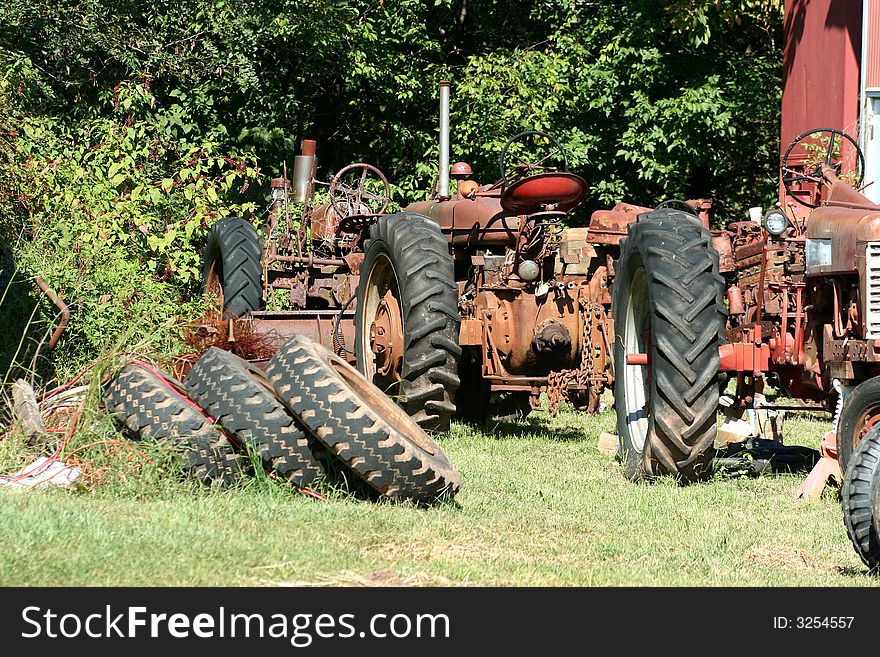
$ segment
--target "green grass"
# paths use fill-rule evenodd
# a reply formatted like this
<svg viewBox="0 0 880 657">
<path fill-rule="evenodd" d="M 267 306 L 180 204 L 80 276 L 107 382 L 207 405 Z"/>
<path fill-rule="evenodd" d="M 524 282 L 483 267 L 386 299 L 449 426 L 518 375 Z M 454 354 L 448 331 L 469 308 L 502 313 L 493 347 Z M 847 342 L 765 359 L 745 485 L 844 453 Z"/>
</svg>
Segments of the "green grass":
<svg viewBox="0 0 880 657">
<path fill-rule="evenodd" d="M 613 429 L 613 410 L 592 418 L 564 411 L 554 420 L 541 412 L 520 423 L 501 423 L 484 432 L 459 424 L 440 442 L 462 474 L 464 485 L 455 502 L 428 509 L 360 501 L 339 493 L 323 503 L 262 480 L 227 492 L 210 491 L 179 480 L 157 465 L 114 479 L 90 493 L 65 490 L 0 491 L 0 585 L 280 585 L 287 584 L 534 585 L 837 586 L 874 585 L 846 537 L 839 504 L 831 490 L 819 501 L 807 502 L 792 499 L 803 475 L 773 475 L 755 479 L 718 477 L 706 484 L 681 487 L 666 479 L 650 485 L 633 485 L 622 478 L 619 464 L 596 450 L 598 432 Z M 786 442 L 816 446 L 828 424 L 801 414 L 786 421 Z M 21 450 L 10 444 L 0 448 L 0 464 L 6 472 L 20 465 Z"/>
</svg>

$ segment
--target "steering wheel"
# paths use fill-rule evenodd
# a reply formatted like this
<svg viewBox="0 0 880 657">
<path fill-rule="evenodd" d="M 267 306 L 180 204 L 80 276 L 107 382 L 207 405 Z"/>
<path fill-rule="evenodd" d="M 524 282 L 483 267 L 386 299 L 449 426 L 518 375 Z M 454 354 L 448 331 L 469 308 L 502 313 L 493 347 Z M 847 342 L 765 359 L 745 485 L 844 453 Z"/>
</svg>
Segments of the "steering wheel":
<svg viewBox="0 0 880 657">
<path fill-rule="evenodd" d="M 655 210 L 659 210 L 668 207 L 678 207 L 683 211 L 699 218 L 699 212 L 694 206 L 684 200 L 676 199 L 667 199 L 656 206 Z"/>
<path fill-rule="evenodd" d="M 349 164 L 337 172 L 330 183 L 329 192 L 331 206 L 338 216 L 343 219 L 357 215 L 379 215 L 384 213 L 390 201 L 391 189 L 386 177 L 379 169 L 371 165 L 363 163 Z M 384 193 L 380 192 L 382 188 Z"/>
<path fill-rule="evenodd" d="M 864 155 L 855 140 L 849 135 L 837 129 L 823 128 L 805 132 L 794 139 L 784 154 L 781 165 L 782 181 L 785 190 L 794 200 L 810 208 L 816 208 L 819 204 L 814 204 L 802 198 L 804 191 L 791 188 L 796 183 L 805 182 L 823 183 L 822 165 L 832 168 L 838 176 L 845 177 L 856 189 L 863 183 L 865 166 Z M 802 171 L 792 168 L 803 165 Z M 850 167 L 849 171 L 843 172 L 844 166 Z"/>
<path fill-rule="evenodd" d="M 517 180 L 535 171 L 557 171 L 557 168 L 544 165 L 546 161 L 555 156 L 560 156 L 563 163 L 562 171 L 568 172 L 568 160 L 565 150 L 555 138 L 547 133 L 539 131 L 524 131 L 511 138 L 501 150 L 499 168 L 502 182 L 504 186 L 510 186 L 509 176 L 516 174 Z M 521 161 L 508 171 L 506 164 L 508 150 L 515 142 L 523 141 L 526 137 L 541 137 L 549 141 L 554 148 L 548 154 L 534 162 Z"/>
</svg>

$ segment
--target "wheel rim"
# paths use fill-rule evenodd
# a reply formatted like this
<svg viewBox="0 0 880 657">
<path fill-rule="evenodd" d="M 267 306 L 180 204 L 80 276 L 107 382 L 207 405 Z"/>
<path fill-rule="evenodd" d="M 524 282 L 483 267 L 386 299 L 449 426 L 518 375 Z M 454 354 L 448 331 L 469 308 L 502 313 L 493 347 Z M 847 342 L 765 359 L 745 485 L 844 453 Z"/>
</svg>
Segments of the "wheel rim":
<svg viewBox="0 0 880 657">
<path fill-rule="evenodd" d="M 649 428 L 648 405 L 650 391 L 649 384 L 649 366 L 627 364 L 624 369 L 624 406 L 626 414 L 626 429 L 629 435 L 631 445 L 639 452 L 643 452 Z M 644 268 L 639 268 L 632 277 L 623 330 L 623 342 L 625 355 L 646 353 L 649 346 L 646 339 L 648 330 L 647 295 L 647 276 Z"/>
<path fill-rule="evenodd" d="M 852 451 L 854 451 L 872 428 L 880 421 L 880 406 L 874 405 L 865 410 L 859 417 L 856 426 L 856 430 L 852 436 Z"/>
<path fill-rule="evenodd" d="M 365 362 L 365 376 L 382 389 L 398 384 L 401 379 L 401 370 L 404 347 L 404 330 L 398 281 L 392 263 L 386 255 L 380 254 L 376 259 L 368 277 L 363 301 L 364 305 L 364 320 L 361 325 L 361 343 L 369 349 Z"/>
</svg>

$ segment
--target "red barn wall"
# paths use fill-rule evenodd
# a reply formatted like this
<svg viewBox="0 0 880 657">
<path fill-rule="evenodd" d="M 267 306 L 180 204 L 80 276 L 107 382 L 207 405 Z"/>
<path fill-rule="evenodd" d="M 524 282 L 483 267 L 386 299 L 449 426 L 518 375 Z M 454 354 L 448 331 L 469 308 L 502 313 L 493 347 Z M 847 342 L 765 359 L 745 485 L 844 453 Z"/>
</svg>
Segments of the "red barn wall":
<svg viewBox="0 0 880 657">
<path fill-rule="evenodd" d="M 798 134 L 814 128 L 835 128 L 843 130 L 854 136 L 858 135 L 862 17 L 862 0 L 785 0 L 785 43 L 783 61 L 783 86 L 781 132 L 781 147 L 783 151 Z"/>
</svg>

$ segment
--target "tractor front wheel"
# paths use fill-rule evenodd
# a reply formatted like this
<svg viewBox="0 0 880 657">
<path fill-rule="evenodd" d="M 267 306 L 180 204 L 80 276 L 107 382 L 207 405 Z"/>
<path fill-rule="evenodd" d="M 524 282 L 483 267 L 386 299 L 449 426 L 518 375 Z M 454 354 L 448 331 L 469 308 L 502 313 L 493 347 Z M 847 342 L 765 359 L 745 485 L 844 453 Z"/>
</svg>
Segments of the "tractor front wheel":
<svg viewBox="0 0 880 657">
<path fill-rule="evenodd" d="M 880 377 L 874 377 L 863 382 L 857 386 L 847 395 L 838 421 L 837 436 L 838 459 L 842 472 L 846 472 L 854 452 L 871 428 L 880 421 Z"/>
<path fill-rule="evenodd" d="M 263 285 L 262 281 L 263 273 L 261 261 L 262 248 L 258 234 L 252 224 L 238 217 L 228 217 L 212 224 L 208 237 L 203 260 L 203 284 L 205 293 L 219 298 L 224 316 L 238 317 L 261 308 Z"/>
<path fill-rule="evenodd" d="M 615 330 L 615 398 L 621 454 L 628 479 L 641 480 L 666 473 L 688 483 L 710 476 L 719 394 L 719 345 L 724 324 L 723 286 L 719 271 L 719 254 L 711 247 L 711 234 L 693 216 L 677 210 L 663 209 L 641 215 L 637 222 L 630 223 L 628 236 L 622 243 L 612 298 Z"/>
<path fill-rule="evenodd" d="M 880 571 L 880 427 L 875 427 L 865 435 L 851 455 L 849 466 L 845 470 L 845 476 L 841 494 L 841 499 L 847 533 L 856 551 L 872 572 Z"/>
</svg>

